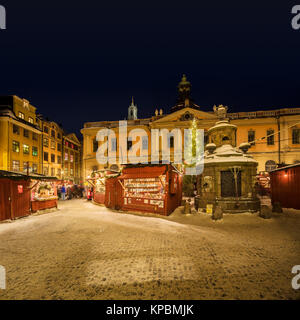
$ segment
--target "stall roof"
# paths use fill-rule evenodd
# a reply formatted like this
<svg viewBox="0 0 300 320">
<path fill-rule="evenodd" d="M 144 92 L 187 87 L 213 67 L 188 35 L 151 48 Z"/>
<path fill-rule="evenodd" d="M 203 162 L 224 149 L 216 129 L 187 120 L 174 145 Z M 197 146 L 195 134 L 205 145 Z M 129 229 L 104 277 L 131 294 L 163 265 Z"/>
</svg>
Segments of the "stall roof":
<svg viewBox="0 0 300 320">
<path fill-rule="evenodd" d="M 24 173 L 16 172 L 12 171 L 0 170 L 0 178 L 9 178 L 17 180 L 26 179 L 45 180 L 59 180 L 55 177 L 49 176 L 45 176 L 40 174 L 34 173 L 28 175 Z"/>
<path fill-rule="evenodd" d="M 269 172 L 273 172 L 285 170 L 291 168 L 297 167 L 300 166 L 300 163 L 295 163 L 297 164 L 290 165 L 275 169 Z"/>
</svg>

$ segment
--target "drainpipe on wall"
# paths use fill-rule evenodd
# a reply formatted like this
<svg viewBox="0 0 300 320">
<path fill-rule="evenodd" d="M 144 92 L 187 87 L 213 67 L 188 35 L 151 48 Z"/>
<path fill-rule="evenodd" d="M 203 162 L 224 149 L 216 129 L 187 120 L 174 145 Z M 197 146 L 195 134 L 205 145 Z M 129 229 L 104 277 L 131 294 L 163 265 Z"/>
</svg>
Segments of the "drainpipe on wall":
<svg viewBox="0 0 300 320">
<path fill-rule="evenodd" d="M 281 129 L 280 122 L 280 115 L 278 115 L 276 116 L 277 120 L 278 134 L 278 164 L 282 163 L 281 162 L 281 145 L 280 138 L 281 140 L 280 135 L 280 127 Z"/>
</svg>

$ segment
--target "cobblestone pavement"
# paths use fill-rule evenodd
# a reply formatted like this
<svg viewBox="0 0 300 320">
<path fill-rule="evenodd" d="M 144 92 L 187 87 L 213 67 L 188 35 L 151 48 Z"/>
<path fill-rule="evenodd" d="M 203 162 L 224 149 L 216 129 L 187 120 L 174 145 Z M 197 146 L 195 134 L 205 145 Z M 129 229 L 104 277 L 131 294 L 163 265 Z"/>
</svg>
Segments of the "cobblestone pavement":
<svg viewBox="0 0 300 320">
<path fill-rule="evenodd" d="M 0 223 L 0 264 L 7 269 L 7 290 L 0 290 L 0 299 L 300 299 L 299 292 L 291 288 L 291 270 L 294 265 L 300 264 L 299 231 L 300 214 L 277 217 L 267 221 L 250 214 L 241 216 L 227 215 L 222 222 L 217 223 L 204 216 L 198 217 L 194 215 L 187 217 L 177 213 L 168 218 L 146 217 L 115 212 L 82 200 L 73 200 L 60 203 L 60 210 L 7 223 Z"/>
</svg>

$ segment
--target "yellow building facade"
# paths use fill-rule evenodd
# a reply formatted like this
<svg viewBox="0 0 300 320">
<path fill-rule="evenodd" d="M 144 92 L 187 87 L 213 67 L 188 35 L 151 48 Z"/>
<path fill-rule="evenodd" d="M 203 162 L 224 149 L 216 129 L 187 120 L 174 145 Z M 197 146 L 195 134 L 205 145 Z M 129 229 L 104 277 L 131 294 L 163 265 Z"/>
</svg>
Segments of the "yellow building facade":
<svg viewBox="0 0 300 320">
<path fill-rule="evenodd" d="M 63 138 L 64 133 L 63 130 L 57 123 L 51 121 L 41 120 L 43 128 L 43 174 L 47 176 L 54 176 L 61 180 L 62 177 L 62 160 Z"/>
<path fill-rule="evenodd" d="M 128 109 L 128 119 L 124 128 L 120 130 L 119 121 L 86 122 L 81 132 L 83 136 L 83 177 L 86 179 L 91 176 L 92 172 L 103 169 L 118 169 L 121 165 L 129 162 L 126 154 L 137 149 L 136 156 L 143 156 L 139 159 L 150 162 L 152 153 L 151 146 L 151 130 L 155 129 L 171 131 L 176 128 L 180 129 L 183 138 L 178 142 L 173 139 L 170 133 L 168 145 L 170 149 L 170 160 L 174 162 L 174 145 L 180 142 L 184 153 L 184 129 L 190 129 L 195 122 L 197 127 L 206 131 L 216 123 L 217 117 L 213 109 L 205 111 L 192 100 L 190 96 L 191 85 L 184 76 L 178 86 L 178 98 L 177 102 L 169 114 L 163 114 L 163 110 L 155 110 L 155 114 L 151 118 L 137 119 L 137 108 L 132 101 Z M 291 164 L 300 162 L 300 108 L 284 108 L 276 110 L 232 113 L 228 112 L 227 116 L 233 124 L 237 126 L 237 146 L 244 142 L 252 143 L 249 152 L 258 162 L 258 171 L 269 171 L 282 164 Z M 107 142 L 111 160 L 117 159 L 106 164 L 101 164 L 96 158 L 97 149 Z M 110 134 L 101 142 L 97 141 L 97 132 L 110 128 Z M 143 129 L 142 137 L 129 137 L 135 129 Z M 162 141 L 160 137 L 159 153 L 159 160 L 162 160 Z M 205 136 L 205 144 L 209 142 Z"/>
<path fill-rule="evenodd" d="M 79 185 L 82 181 L 82 150 L 81 143 L 78 139 L 75 133 L 72 133 L 64 136 L 63 151 L 63 167 L 62 176 L 64 180 L 70 180 Z"/>
<path fill-rule="evenodd" d="M 30 104 L 28 100 L 20 98 L 16 96 L 0 96 L 0 170 L 14 171 L 28 173 L 42 173 L 42 133 L 36 114 L 36 108 Z"/>
</svg>

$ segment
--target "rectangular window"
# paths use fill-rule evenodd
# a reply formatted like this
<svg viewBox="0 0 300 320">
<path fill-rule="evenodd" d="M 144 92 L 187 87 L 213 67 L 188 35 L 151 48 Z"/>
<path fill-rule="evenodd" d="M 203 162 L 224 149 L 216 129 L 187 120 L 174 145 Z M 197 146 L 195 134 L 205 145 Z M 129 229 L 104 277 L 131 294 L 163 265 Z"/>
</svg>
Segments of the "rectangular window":
<svg viewBox="0 0 300 320">
<path fill-rule="evenodd" d="M 49 167 L 44 167 L 43 172 L 45 176 L 48 176 L 48 171 L 49 173 L 48 168 Z"/>
<path fill-rule="evenodd" d="M 55 176 L 55 168 L 51 168 L 51 176 Z"/>
<path fill-rule="evenodd" d="M 54 138 L 55 138 L 55 131 L 53 130 L 51 130 L 51 137 Z"/>
<path fill-rule="evenodd" d="M 19 126 L 18 126 L 14 124 L 13 125 L 13 133 L 19 135 L 20 134 L 20 130 Z"/>
<path fill-rule="evenodd" d="M 24 137 L 29 138 L 29 131 L 27 129 L 23 129 L 23 133 Z"/>
<path fill-rule="evenodd" d="M 267 145 L 274 145 L 274 130 L 270 129 L 271 130 L 267 130 Z M 270 135 L 272 136 L 269 136 Z"/>
<path fill-rule="evenodd" d="M 249 131 L 248 132 L 248 142 L 252 144 L 250 145 L 254 145 L 255 143 L 256 142 L 252 143 L 251 142 L 255 141 L 255 131 L 251 130 Z"/>
<path fill-rule="evenodd" d="M 59 133 L 57 133 L 57 138 L 60 139 L 61 139 L 61 134 Z"/>
<path fill-rule="evenodd" d="M 29 172 L 29 163 L 27 162 L 23 162 L 23 172 L 27 172 L 27 168 Z"/>
<path fill-rule="evenodd" d="M 53 154 L 51 154 L 51 162 L 54 163 L 55 163 L 55 155 Z"/>
<path fill-rule="evenodd" d="M 97 142 L 96 137 L 93 141 L 93 152 L 97 152 L 98 148 L 98 140 Z"/>
<path fill-rule="evenodd" d="M 61 152 L 62 150 L 62 145 L 59 143 L 57 143 L 57 150 Z"/>
<path fill-rule="evenodd" d="M 49 145 L 49 140 L 46 138 L 44 138 L 43 145 L 46 147 L 50 146 Z"/>
<path fill-rule="evenodd" d="M 61 158 L 61 156 L 57 156 L 57 163 L 60 164 L 62 163 Z"/>
<path fill-rule="evenodd" d="M 29 123 L 34 124 L 34 119 L 31 117 L 29 117 L 28 120 Z"/>
<path fill-rule="evenodd" d="M 34 156 L 38 156 L 38 147 L 34 146 L 32 146 L 32 155 Z"/>
<path fill-rule="evenodd" d="M 20 161 L 14 160 L 12 162 L 12 170 L 15 171 L 20 171 Z"/>
<path fill-rule="evenodd" d="M 48 153 L 46 152 L 44 152 L 44 161 L 48 161 Z"/>
<path fill-rule="evenodd" d="M 13 141 L 13 152 L 20 152 L 20 145 L 18 141 Z"/>
<path fill-rule="evenodd" d="M 49 132 L 49 128 L 46 126 L 44 126 L 44 132 L 48 134 Z"/>
<path fill-rule="evenodd" d="M 112 138 L 111 141 L 111 151 L 114 152 L 117 150 L 117 139 L 116 138 Z"/>
<path fill-rule="evenodd" d="M 68 161 L 68 153 L 66 151 L 65 155 L 64 159 L 66 160 L 64 161 Z"/>
<path fill-rule="evenodd" d="M 51 140 L 51 149 L 55 150 L 56 144 L 54 140 Z"/>
<path fill-rule="evenodd" d="M 25 117 L 24 113 L 20 112 L 18 113 L 18 117 L 24 120 L 25 118 Z"/>
<path fill-rule="evenodd" d="M 32 166 L 32 171 L 33 173 L 37 173 L 37 170 L 38 168 L 36 163 L 33 163 Z"/>
<path fill-rule="evenodd" d="M 171 134 L 169 134 L 168 137 L 168 147 L 170 148 L 174 148 L 174 136 Z"/>
<path fill-rule="evenodd" d="M 32 139 L 35 141 L 39 140 L 38 139 L 38 135 L 37 134 L 33 132 L 32 135 Z"/>
<path fill-rule="evenodd" d="M 74 155 L 70 154 L 70 162 L 73 162 L 73 156 Z"/>
<path fill-rule="evenodd" d="M 142 150 L 148 150 L 148 136 L 143 136 L 142 139 Z"/>
<path fill-rule="evenodd" d="M 70 173 L 73 177 L 73 168 L 70 169 Z"/>
<path fill-rule="evenodd" d="M 58 176 L 61 176 L 61 169 L 59 168 L 58 167 L 57 172 Z"/>
<path fill-rule="evenodd" d="M 132 138 L 130 137 L 128 137 L 127 144 L 127 150 L 131 150 L 132 149 L 133 141 L 132 143 Z"/>
<path fill-rule="evenodd" d="M 292 144 L 300 144 L 300 129 L 293 129 L 292 134 Z"/>
</svg>

